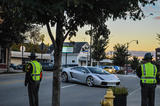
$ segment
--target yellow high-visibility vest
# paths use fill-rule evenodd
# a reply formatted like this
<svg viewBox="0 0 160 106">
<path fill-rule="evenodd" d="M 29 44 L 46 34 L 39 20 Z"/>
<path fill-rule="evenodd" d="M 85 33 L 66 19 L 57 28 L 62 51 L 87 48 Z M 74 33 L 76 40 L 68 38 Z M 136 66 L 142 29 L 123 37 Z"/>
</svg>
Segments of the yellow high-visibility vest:
<svg viewBox="0 0 160 106">
<path fill-rule="evenodd" d="M 150 84 L 154 84 L 157 83 L 156 78 L 157 71 L 157 67 L 151 63 L 149 62 L 145 64 L 143 64 L 142 63 L 141 68 L 142 74 L 141 79 L 142 83 Z"/>
<path fill-rule="evenodd" d="M 33 81 L 39 81 L 40 80 L 40 76 L 42 69 L 42 67 L 40 63 L 35 60 L 32 61 L 27 64 L 31 64 L 33 68 L 32 70 L 32 74 L 31 74 Z"/>
</svg>

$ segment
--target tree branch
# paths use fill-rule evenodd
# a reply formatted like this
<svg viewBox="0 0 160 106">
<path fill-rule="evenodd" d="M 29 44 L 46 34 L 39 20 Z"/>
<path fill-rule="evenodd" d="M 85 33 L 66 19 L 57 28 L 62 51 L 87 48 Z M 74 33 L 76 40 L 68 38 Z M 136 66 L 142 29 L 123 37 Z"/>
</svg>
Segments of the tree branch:
<svg viewBox="0 0 160 106">
<path fill-rule="evenodd" d="M 64 35 L 63 40 L 63 41 L 67 38 L 69 33 L 70 33 L 71 29 L 69 29 L 67 33 Z"/>
<path fill-rule="evenodd" d="M 49 23 L 50 22 L 46 23 L 47 30 L 52 42 L 54 47 L 56 48 L 57 46 L 55 42 L 55 40 L 50 28 Z"/>
</svg>

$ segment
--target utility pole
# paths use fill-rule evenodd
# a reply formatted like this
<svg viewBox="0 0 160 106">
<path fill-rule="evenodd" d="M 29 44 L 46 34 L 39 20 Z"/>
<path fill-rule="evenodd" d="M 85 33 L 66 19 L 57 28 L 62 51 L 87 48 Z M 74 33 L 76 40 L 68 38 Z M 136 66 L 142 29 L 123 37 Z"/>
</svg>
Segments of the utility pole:
<svg viewBox="0 0 160 106">
<path fill-rule="evenodd" d="M 91 28 L 90 39 L 90 66 L 92 66 L 92 53 L 91 55 L 92 48 L 91 50 L 92 42 L 92 26 L 91 24 Z"/>
</svg>

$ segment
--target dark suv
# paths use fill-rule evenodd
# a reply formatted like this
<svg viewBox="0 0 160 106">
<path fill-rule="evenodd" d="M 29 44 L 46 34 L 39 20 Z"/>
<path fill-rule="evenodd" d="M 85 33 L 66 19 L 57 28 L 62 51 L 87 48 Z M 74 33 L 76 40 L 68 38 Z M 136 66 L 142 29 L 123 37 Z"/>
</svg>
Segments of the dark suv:
<svg viewBox="0 0 160 106">
<path fill-rule="evenodd" d="M 42 68 L 44 71 L 52 71 L 53 69 L 53 63 L 45 62 L 44 62 L 42 64 L 41 62 Z"/>
</svg>

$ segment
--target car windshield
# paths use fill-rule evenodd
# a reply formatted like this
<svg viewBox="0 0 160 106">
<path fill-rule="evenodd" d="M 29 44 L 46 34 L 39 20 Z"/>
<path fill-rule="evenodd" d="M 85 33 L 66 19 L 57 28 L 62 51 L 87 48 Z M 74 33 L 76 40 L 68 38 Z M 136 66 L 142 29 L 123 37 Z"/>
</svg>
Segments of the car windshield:
<svg viewBox="0 0 160 106">
<path fill-rule="evenodd" d="M 104 67 L 104 69 L 112 69 L 112 67 Z"/>
<path fill-rule="evenodd" d="M 100 68 L 92 67 L 88 67 L 88 69 L 89 69 L 91 73 L 100 74 L 110 74 L 108 72 Z"/>
</svg>

